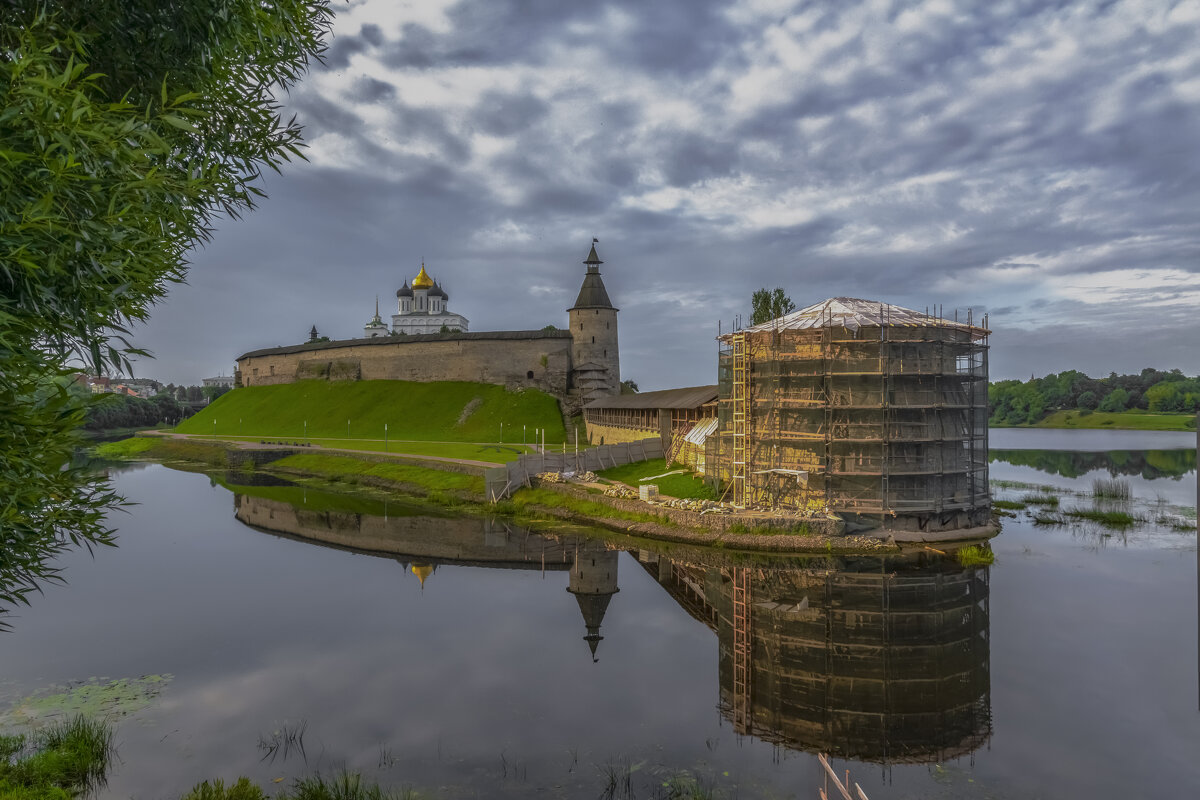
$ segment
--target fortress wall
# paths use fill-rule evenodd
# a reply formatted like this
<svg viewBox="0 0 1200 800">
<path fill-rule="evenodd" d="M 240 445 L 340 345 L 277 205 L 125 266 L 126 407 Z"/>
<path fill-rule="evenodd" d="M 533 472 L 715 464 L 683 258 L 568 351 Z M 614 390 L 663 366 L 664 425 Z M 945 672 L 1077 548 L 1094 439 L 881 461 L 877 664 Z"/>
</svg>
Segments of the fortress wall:
<svg viewBox="0 0 1200 800">
<path fill-rule="evenodd" d="M 237 360 L 243 387 L 289 383 L 308 378 L 335 380 L 465 381 L 498 384 L 511 390 L 533 387 L 561 397 L 566 396 L 569 386 L 572 338 L 560 332 L 537 336 L 535 332 L 523 336 L 502 332 L 492 337 L 478 334 L 379 341 L 371 340 L 350 340 L 344 344 L 335 342 L 306 347 L 301 346 L 249 353 Z"/>
<path fill-rule="evenodd" d="M 590 422 L 586 424 L 587 432 L 587 441 L 593 445 L 622 443 L 639 441 L 660 435 L 657 430 L 649 430 L 642 428 L 634 428 L 595 424 Z"/>
<path fill-rule="evenodd" d="M 382 517 L 338 511 L 308 511 L 283 502 L 236 493 L 234 500 L 236 518 L 243 523 L 259 529 L 350 549 L 410 559 L 424 559 L 517 565 L 525 563 L 538 568 L 567 570 L 573 561 L 574 545 L 560 540 L 529 534 L 522 529 L 511 529 L 474 518 L 449 518 L 422 516 L 396 516 Z"/>
</svg>

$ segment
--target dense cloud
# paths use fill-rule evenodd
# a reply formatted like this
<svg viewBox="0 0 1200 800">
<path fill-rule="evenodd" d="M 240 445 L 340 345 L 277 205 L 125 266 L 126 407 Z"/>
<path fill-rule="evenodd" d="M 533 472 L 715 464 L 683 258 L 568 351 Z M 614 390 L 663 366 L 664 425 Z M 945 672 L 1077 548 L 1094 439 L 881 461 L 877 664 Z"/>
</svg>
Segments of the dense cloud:
<svg viewBox="0 0 1200 800">
<path fill-rule="evenodd" d="M 286 101 L 307 127 L 310 162 L 292 165 L 266 185 L 271 198 L 240 222 L 228 223 L 196 258 L 190 286 L 177 288 L 138 339 L 160 355 L 142 370 L 177 382 L 228 369 L 242 350 L 300 340 L 312 323 L 332 337 L 351 337 L 424 258 L 476 330 L 564 324 L 591 236 L 600 237 L 605 279 L 621 315 L 623 373 L 648 389 L 712 381 L 717 323 L 747 312 L 754 288 L 782 285 L 799 305 L 851 294 L 921 309 L 936 304 L 991 312 L 994 377 L 1014 377 L 1075 367 L 1101 375 L 1154 365 L 1200 372 L 1194 309 L 1200 298 L 1200 94 L 1200 3 L 892 2 L 594 2 L 471 0 L 401 4 L 362 0 L 339 16 L 329 57 Z"/>
</svg>

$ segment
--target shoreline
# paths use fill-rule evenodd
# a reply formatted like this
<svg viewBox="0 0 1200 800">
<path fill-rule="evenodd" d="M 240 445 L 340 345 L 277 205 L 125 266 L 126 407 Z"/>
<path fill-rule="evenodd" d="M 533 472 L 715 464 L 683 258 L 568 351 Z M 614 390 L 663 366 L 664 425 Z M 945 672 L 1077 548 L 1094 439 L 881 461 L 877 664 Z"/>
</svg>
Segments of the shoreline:
<svg viewBox="0 0 1200 800">
<path fill-rule="evenodd" d="M 902 545 L 940 544 L 952 545 L 984 542 L 1001 532 L 998 520 L 985 527 L 931 535 L 904 531 L 846 535 L 840 520 L 759 515 L 711 514 L 706 521 L 696 512 L 593 494 L 578 485 L 545 483 L 520 490 L 510 499 L 488 504 L 482 490 L 482 468 L 472 464 L 454 464 L 406 455 L 341 451 L 314 447 L 241 447 L 214 440 L 195 440 L 152 435 L 135 438 L 153 443 L 120 460 L 187 465 L 315 480 L 332 492 L 396 492 L 437 504 L 457 513 L 505 517 L 521 524 L 558 521 L 602 528 L 612 533 L 655 541 L 715 549 L 776 554 L 873 554 L 901 552 Z M 317 456 L 289 462 L 292 456 Z"/>
</svg>

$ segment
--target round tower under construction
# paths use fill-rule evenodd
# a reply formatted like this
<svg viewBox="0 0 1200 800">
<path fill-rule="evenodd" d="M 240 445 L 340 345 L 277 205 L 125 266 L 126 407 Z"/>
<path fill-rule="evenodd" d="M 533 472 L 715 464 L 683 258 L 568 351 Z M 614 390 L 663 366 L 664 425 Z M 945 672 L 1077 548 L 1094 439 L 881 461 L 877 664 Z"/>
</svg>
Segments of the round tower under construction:
<svg viewBox="0 0 1200 800">
<path fill-rule="evenodd" d="M 990 524 L 987 427 L 988 335 L 986 320 L 976 326 L 969 311 L 965 321 L 855 298 L 834 298 L 764 323 L 720 336 L 718 433 L 707 440 L 708 472 L 726 485 L 726 498 L 743 509 L 829 511 L 858 526 L 882 527 L 895 532 L 946 532 L 980 527 Z"/>
</svg>

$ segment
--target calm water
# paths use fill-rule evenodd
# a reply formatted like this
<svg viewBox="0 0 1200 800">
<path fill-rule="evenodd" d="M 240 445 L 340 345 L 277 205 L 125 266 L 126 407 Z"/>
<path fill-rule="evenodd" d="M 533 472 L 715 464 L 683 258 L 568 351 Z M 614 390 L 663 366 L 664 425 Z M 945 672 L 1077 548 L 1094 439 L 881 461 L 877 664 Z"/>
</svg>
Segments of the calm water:
<svg viewBox="0 0 1200 800">
<path fill-rule="evenodd" d="M 929 550 L 889 559 L 752 560 L 678 550 L 610 549 L 601 538 L 539 535 L 511 526 L 344 498 L 289 486 L 247 487 L 154 465 L 121 473 L 116 484 L 139 505 L 118 517 L 120 548 L 66 558 L 68 585 L 49 588 L 0 635 L 0 712 L 39 690 L 104 677 L 172 676 L 150 705 L 118 720 L 120 758 L 102 797 L 175 798 L 203 778 L 248 775 L 262 782 L 346 766 L 383 782 L 440 797 L 598 797 L 611 770 L 632 769 L 633 796 L 653 798 L 667 778 L 686 771 L 730 798 L 815 798 L 822 780 L 815 752 L 829 751 L 874 800 L 912 798 L 1140 797 L 1156 789 L 1185 798 L 1200 792 L 1196 534 L 1163 523 L 1119 536 L 1083 526 L 1036 528 L 1026 514 L 1006 520 L 992 567 L 965 569 Z M 1196 504 L 1194 436 L 1112 440 L 1113 431 L 1061 441 L 1014 440 L 993 438 L 993 478 L 1010 482 L 996 496 L 1019 497 L 1022 483 L 1062 487 L 1065 503 L 1085 504 L 1095 476 L 1129 479 L 1140 506 L 1177 516 Z M 303 751 L 285 744 L 287 732 L 303 729 Z"/>
</svg>

